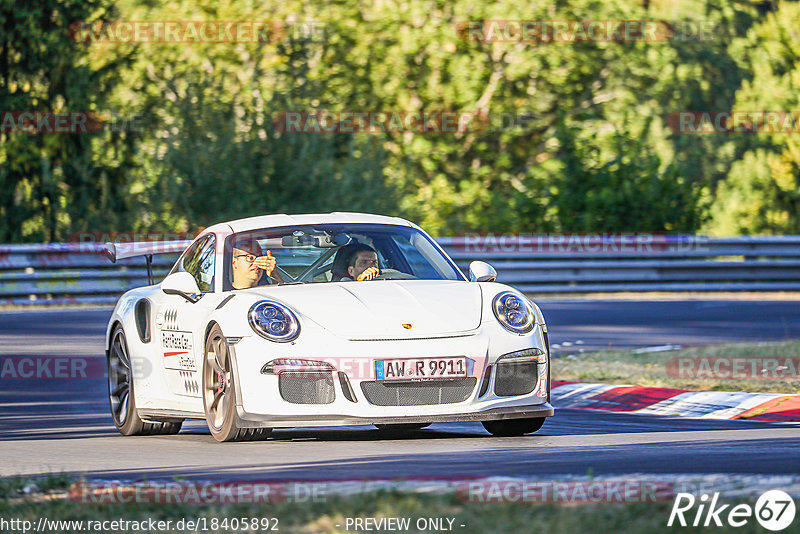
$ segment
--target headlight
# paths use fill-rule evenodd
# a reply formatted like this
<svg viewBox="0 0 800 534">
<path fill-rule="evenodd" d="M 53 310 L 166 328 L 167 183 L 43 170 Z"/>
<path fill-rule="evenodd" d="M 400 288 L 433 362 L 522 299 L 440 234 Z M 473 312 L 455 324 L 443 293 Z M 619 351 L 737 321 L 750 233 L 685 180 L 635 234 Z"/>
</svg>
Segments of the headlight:
<svg viewBox="0 0 800 534">
<path fill-rule="evenodd" d="M 261 336 L 272 341 L 279 342 L 288 342 L 293 340 L 299 335 L 300 329 L 299 321 L 294 313 L 287 307 L 276 302 L 270 301 L 260 301 L 253 305 L 248 314 L 249 324 L 254 331 Z"/>
<path fill-rule="evenodd" d="M 501 324 L 508 330 L 514 333 L 523 334 L 532 331 L 534 324 L 534 315 L 533 311 L 525 299 L 511 292 L 499 293 L 494 299 L 493 304 L 493 310 L 496 317 Z"/>
</svg>

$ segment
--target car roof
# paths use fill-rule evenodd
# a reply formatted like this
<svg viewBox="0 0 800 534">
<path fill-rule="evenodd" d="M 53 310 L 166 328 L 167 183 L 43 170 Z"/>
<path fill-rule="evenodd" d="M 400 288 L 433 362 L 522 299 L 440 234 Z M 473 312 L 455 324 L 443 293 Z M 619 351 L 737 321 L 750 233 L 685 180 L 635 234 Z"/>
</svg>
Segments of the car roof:
<svg viewBox="0 0 800 534">
<path fill-rule="evenodd" d="M 251 217 L 232 221 L 212 226 L 206 231 L 218 231 L 229 228 L 234 233 L 265 228 L 302 225 L 347 223 L 362 224 L 383 224 L 398 225 L 418 228 L 416 225 L 402 218 L 363 213 L 349 212 L 335 212 L 324 214 L 275 214 Z"/>
</svg>

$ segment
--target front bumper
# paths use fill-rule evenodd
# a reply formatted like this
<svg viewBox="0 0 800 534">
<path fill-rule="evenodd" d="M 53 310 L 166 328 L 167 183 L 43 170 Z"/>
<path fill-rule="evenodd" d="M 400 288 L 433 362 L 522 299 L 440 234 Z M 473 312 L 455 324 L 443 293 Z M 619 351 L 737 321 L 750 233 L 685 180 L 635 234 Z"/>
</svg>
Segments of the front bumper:
<svg viewBox="0 0 800 534">
<path fill-rule="evenodd" d="M 549 417 L 555 413 L 549 402 L 549 361 L 539 364 L 537 383 L 528 394 L 509 396 L 495 395 L 496 372 L 486 373 L 490 364 L 496 371 L 498 358 L 504 354 L 535 347 L 547 351 L 542 330 L 538 325 L 531 333 L 522 336 L 484 327 L 463 335 L 418 340 L 383 340 L 355 341 L 329 336 L 324 339 L 300 336 L 296 343 L 273 343 L 255 336 L 244 337 L 232 346 L 236 391 L 238 424 L 242 427 L 270 427 L 274 428 L 409 423 L 456 422 Z M 415 358 L 456 355 L 468 358 L 469 377 L 475 378 L 475 385 L 463 401 L 439 404 L 381 405 L 370 403 L 361 384 L 375 382 L 374 363 L 376 359 L 399 358 Z M 332 362 L 334 366 L 332 401 L 318 404 L 304 404 L 288 402 L 281 395 L 277 376 L 260 372 L 264 364 L 276 358 L 312 359 Z M 338 376 L 339 372 L 346 374 L 356 400 L 349 399 Z"/>
<path fill-rule="evenodd" d="M 370 415 L 365 417 L 329 414 L 323 415 L 315 415 L 311 418 L 304 419 L 297 416 L 287 416 L 259 414 L 254 414 L 243 411 L 242 406 L 237 406 L 237 413 L 242 427 L 269 427 L 273 428 L 288 427 L 340 426 L 359 425 L 418 423 L 466 422 L 478 421 L 501 420 L 524 418 L 537 418 L 550 417 L 554 415 L 554 408 L 548 402 L 540 405 L 498 408 L 477 412 L 450 414 L 399 416 L 376 418 Z"/>
</svg>

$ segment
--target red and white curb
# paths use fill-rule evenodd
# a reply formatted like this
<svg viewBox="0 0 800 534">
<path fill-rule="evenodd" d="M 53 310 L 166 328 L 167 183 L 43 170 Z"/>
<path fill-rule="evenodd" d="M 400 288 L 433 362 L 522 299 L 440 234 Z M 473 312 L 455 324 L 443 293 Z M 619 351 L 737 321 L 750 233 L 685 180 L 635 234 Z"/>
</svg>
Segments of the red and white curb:
<svg viewBox="0 0 800 534">
<path fill-rule="evenodd" d="M 640 386 L 566 382 L 552 381 L 551 401 L 556 408 L 570 408 L 715 419 L 742 419 L 783 422 L 800 422 L 800 395 L 767 393 L 727 392 L 699 392 L 677 389 Z"/>
</svg>

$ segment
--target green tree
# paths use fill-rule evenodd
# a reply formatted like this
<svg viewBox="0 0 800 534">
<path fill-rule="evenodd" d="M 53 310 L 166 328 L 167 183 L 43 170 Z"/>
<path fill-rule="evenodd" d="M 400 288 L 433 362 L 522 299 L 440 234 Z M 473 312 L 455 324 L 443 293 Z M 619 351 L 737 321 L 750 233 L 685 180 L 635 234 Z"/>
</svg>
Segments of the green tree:
<svg viewBox="0 0 800 534">
<path fill-rule="evenodd" d="M 279 21 L 286 26 L 286 37 L 270 42 L 246 43 L 138 44 L 136 65 L 124 73 L 124 80 L 111 102 L 124 116 L 141 116 L 144 126 L 136 165 L 128 177 L 139 208 L 136 230 L 189 230 L 219 221 L 266 213 L 353 210 L 390 213 L 396 210 L 395 193 L 384 184 L 385 151 L 380 139 L 362 135 L 286 133 L 274 126 L 281 113 L 331 107 L 337 96 L 326 78 L 319 76 L 326 51 L 331 46 L 329 34 L 310 32 L 314 8 L 297 3 L 262 5 L 220 4 L 216 2 L 184 2 L 161 7 L 132 2 L 123 9 L 127 18 L 138 20 L 199 20 L 195 14 L 199 7 L 206 20 L 236 20 Z M 97 62 L 126 51 L 126 44 L 95 51 Z"/>
<path fill-rule="evenodd" d="M 597 136 L 582 137 L 576 132 L 560 127 L 557 137 L 559 141 L 558 157 L 562 165 L 554 180 L 558 191 L 554 198 L 558 219 L 563 230 L 587 232 L 595 231 L 692 233 L 701 225 L 703 208 L 699 190 L 686 179 L 677 163 L 671 162 L 665 166 L 651 149 L 646 138 L 634 139 L 624 133 L 617 133 L 612 141 L 611 156 L 607 161 L 603 159 L 603 150 L 597 146 Z"/>
<path fill-rule="evenodd" d="M 96 159 L 97 140 L 86 134 L 29 134 L 7 131 L 0 134 L 0 242 L 65 240 L 71 231 L 89 229 L 102 221 L 115 222 L 119 204 L 102 200 L 124 198 L 125 170 L 99 165 Z M 0 4 L 0 111 L 93 112 L 113 86 L 113 71 L 121 65 L 107 65 L 100 70 L 88 66 L 85 49 L 70 38 L 69 28 L 72 23 L 112 14 L 107 0 L 77 1 L 44 1 L 25 3 L 3 0 Z"/>
<path fill-rule="evenodd" d="M 774 14 L 761 3 L 691 0 L 682 3 L 576 0 L 541 5 L 519 0 L 477 4 L 469 0 L 220 2 L 183 0 L 167 4 L 131 0 L 76 2 L 63 0 L 21 6 L 2 0 L 1 110 L 94 110 L 119 116 L 128 126 L 92 135 L 0 135 L 0 241 L 64 239 L 71 232 L 91 230 L 190 230 L 222 220 L 270 212 L 353 210 L 405 215 L 438 235 L 477 230 L 494 231 L 624 230 L 691 232 L 700 228 L 710 208 L 715 232 L 790 231 L 796 218 L 798 149 L 793 138 L 682 135 L 668 130 L 666 117 L 679 110 L 797 109 L 797 3 L 779 3 Z M 72 22 L 99 18 L 146 21 L 203 20 L 279 21 L 288 29 L 285 37 L 257 43 L 80 44 L 69 40 L 67 29 Z M 458 32 L 466 20 L 675 20 L 676 36 L 665 42 L 577 42 L 535 43 L 475 41 Z M 283 112 L 313 110 L 451 111 L 476 113 L 479 129 L 432 134 L 392 131 L 381 134 L 285 133 L 273 125 Z M 743 209 L 765 214 L 764 221 L 732 226 Z M 761 190 L 758 207 L 746 199 Z M 762 166 L 748 177 L 747 162 Z"/>
<path fill-rule="evenodd" d="M 800 141 L 795 134 L 765 133 L 755 137 L 749 134 L 736 134 L 743 153 L 732 166 L 728 179 L 719 184 L 709 226 L 711 232 L 719 234 L 800 233 Z M 742 39 L 732 44 L 732 55 L 752 70 L 752 79 L 745 81 L 736 95 L 735 109 L 743 111 L 770 111 L 794 114 L 788 125 L 800 130 L 800 119 L 797 115 L 800 105 L 800 34 L 797 29 L 800 18 L 800 2 L 779 2 L 775 11 L 770 13 Z"/>
</svg>

